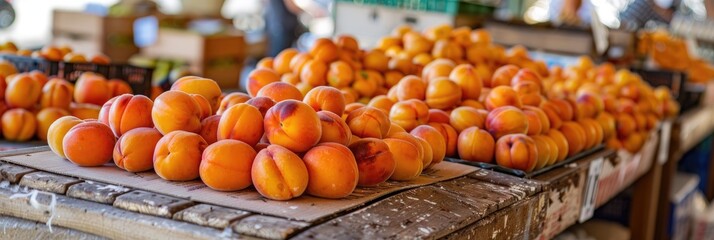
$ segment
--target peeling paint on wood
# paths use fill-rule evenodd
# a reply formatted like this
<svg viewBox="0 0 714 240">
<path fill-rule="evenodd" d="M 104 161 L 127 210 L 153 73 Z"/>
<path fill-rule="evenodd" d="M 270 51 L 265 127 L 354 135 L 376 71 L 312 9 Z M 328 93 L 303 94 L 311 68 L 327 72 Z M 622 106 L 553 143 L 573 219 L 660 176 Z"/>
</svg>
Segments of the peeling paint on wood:
<svg viewBox="0 0 714 240">
<path fill-rule="evenodd" d="M 1 162 L 0 163 L 0 175 L 1 175 L 3 179 L 15 184 L 19 182 L 22 177 L 26 174 L 37 171 L 35 169 L 29 168 L 22 166 L 9 163 Z"/>
<path fill-rule="evenodd" d="M 173 216 L 174 219 L 189 222 L 200 225 L 223 229 L 229 226 L 230 223 L 238 219 L 241 219 L 251 214 L 245 211 L 206 204 L 200 204 L 185 209 L 178 212 Z"/>
<path fill-rule="evenodd" d="M 45 223 L 40 223 L 19 218 L 4 216 L 0 216 L 0 239 L 35 239 L 84 240 L 102 240 L 107 238 L 84 232 L 72 229 L 56 226 L 52 228 L 51 232 Z"/>
<path fill-rule="evenodd" d="M 118 196 L 112 205 L 115 207 L 141 213 L 170 218 L 177 212 L 193 205 L 193 202 L 165 195 L 138 190 L 134 190 L 125 194 Z"/>
<path fill-rule="evenodd" d="M 232 224 L 232 228 L 236 233 L 263 238 L 272 239 L 286 239 L 303 229 L 309 226 L 309 223 L 297 221 L 292 221 L 280 218 L 258 215 L 253 215 L 239 220 Z"/>
<path fill-rule="evenodd" d="M 90 181 L 86 181 L 70 186 L 67 192 L 68 196 L 80 199 L 103 203 L 112 205 L 116 198 L 116 197 L 122 194 L 129 192 L 131 189 L 119 186 L 96 182 Z"/>
<path fill-rule="evenodd" d="M 68 188 L 72 185 L 81 182 L 79 179 L 45 172 L 33 172 L 27 174 L 23 176 L 19 183 L 21 186 L 25 186 L 39 190 L 61 194 L 65 194 Z"/>
</svg>

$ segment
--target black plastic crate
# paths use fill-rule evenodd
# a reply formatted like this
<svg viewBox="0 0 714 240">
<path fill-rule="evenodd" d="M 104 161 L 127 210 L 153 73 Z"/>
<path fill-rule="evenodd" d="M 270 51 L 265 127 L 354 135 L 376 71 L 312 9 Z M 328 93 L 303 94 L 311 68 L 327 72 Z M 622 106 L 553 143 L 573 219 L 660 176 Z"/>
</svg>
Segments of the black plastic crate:
<svg viewBox="0 0 714 240">
<path fill-rule="evenodd" d="M 59 73 L 60 66 L 60 62 L 54 61 L 49 61 L 44 59 L 27 57 L 7 54 L 1 54 L 0 59 L 8 61 L 14 64 L 18 72 L 28 72 L 36 70 L 40 71 L 49 76 L 53 76 Z"/>
<path fill-rule="evenodd" d="M 119 79 L 128 82 L 135 94 L 140 94 L 150 96 L 151 92 L 151 84 L 153 76 L 153 69 L 134 66 L 126 64 L 114 64 L 106 65 L 90 63 L 75 63 L 50 61 L 43 59 L 12 55 L 0 55 L 0 59 L 3 59 L 13 63 L 19 72 L 27 72 L 35 70 L 39 70 L 49 76 L 56 76 L 67 80 L 74 83 L 83 72 L 94 72 L 102 75 L 109 79 Z"/>
<path fill-rule="evenodd" d="M 687 77 L 686 73 L 678 71 L 658 70 L 654 69 L 636 68 L 630 69 L 641 76 L 643 80 L 647 82 L 654 87 L 663 86 L 669 87 L 671 89 L 672 95 L 680 105 L 682 113 L 695 108 L 699 106 L 703 95 L 705 91 L 705 87 L 695 84 L 689 83 Z"/>
</svg>

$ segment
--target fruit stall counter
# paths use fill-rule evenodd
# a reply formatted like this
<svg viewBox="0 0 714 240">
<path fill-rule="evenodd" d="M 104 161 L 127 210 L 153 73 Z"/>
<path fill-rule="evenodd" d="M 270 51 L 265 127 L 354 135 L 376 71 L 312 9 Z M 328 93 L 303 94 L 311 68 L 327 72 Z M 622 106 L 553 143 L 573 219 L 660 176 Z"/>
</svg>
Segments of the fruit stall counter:
<svg viewBox="0 0 714 240">
<path fill-rule="evenodd" d="M 597 151 L 562 167 L 554 169 L 530 179 L 519 178 L 489 170 L 480 169 L 461 177 L 395 192 L 368 202 L 353 209 L 343 211 L 312 221 L 304 221 L 267 215 L 233 208 L 204 203 L 194 198 L 178 198 L 167 192 L 154 192 L 99 182 L 48 172 L 10 163 L 8 159 L 21 158 L 49 150 L 46 146 L 3 152 L 0 156 L 0 174 L 5 182 L 0 185 L 0 214 L 8 218 L 8 224 L 22 224 L 27 220 L 48 224 L 35 228 L 39 234 L 51 227 L 58 230 L 46 234 L 81 234 L 114 238 L 123 237 L 170 236 L 174 238 L 214 238 L 218 237 L 237 238 L 252 237 L 273 239 L 306 238 L 327 239 L 341 237 L 364 238 L 391 238 L 395 237 L 418 238 L 449 238 L 471 236 L 478 238 L 508 239 L 512 238 L 549 239 L 582 219 L 588 219 L 582 209 L 599 197 L 587 193 L 615 191 L 604 195 L 612 196 L 648 172 L 654 156 L 640 157 L 638 164 L 649 169 L 626 173 L 626 169 L 641 169 L 633 167 L 627 168 L 621 152 L 610 150 Z M 602 166 L 595 169 L 606 169 L 607 162 L 618 162 L 608 173 L 602 170 L 598 185 L 591 185 L 593 162 L 599 162 Z M 622 181 L 615 187 L 603 183 L 606 174 L 632 174 L 631 181 Z M 659 137 L 649 139 L 638 155 L 647 152 L 655 152 Z M 125 232 L 123 227 L 130 227 L 138 231 Z"/>
<path fill-rule="evenodd" d="M 436 238 L 458 233 L 485 234 L 497 233 L 498 237 L 509 238 L 519 236 L 535 237 L 539 232 L 540 224 L 545 216 L 545 195 L 541 193 L 541 183 L 480 169 L 466 176 L 404 191 L 376 200 L 348 213 L 341 213 L 311 222 L 292 220 L 264 215 L 241 210 L 204 204 L 188 199 L 172 197 L 168 195 L 116 186 L 37 170 L 3 161 L 0 170 L 5 182 L 0 189 L 1 215 L 43 222 L 49 222 L 48 226 L 74 229 L 92 235 L 114 238 L 131 238 L 151 236 L 164 236 L 174 238 L 208 238 L 225 237 L 236 238 L 246 236 L 276 239 L 293 238 L 320 238 L 348 234 L 353 237 L 387 238 L 397 236 L 411 238 Z M 13 157 L 30 155 L 38 151 L 47 151 L 44 147 L 3 152 L 3 160 Z M 504 216 L 508 216 L 508 224 L 504 223 Z M 124 231 L 129 226 L 133 231 Z"/>
</svg>

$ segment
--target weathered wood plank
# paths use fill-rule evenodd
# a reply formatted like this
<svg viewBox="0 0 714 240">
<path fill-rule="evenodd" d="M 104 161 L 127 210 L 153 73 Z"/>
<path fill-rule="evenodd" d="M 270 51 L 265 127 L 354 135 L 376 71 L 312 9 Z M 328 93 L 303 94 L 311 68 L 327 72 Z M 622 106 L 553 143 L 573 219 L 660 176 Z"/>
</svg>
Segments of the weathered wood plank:
<svg viewBox="0 0 714 240">
<path fill-rule="evenodd" d="M 534 239 L 540 234 L 545 216 L 545 206 L 546 204 L 545 195 L 541 193 L 527 198 L 508 207 L 491 214 L 475 223 L 458 231 L 456 231 L 447 236 L 446 239 Z"/>
<path fill-rule="evenodd" d="M 407 239 L 426 238 L 430 239 L 443 237 L 452 232 L 465 226 L 469 225 L 478 220 L 479 216 L 477 208 L 461 200 L 462 196 L 457 196 L 451 193 L 432 186 L 427 186 L 403 192 L 380 201 L 352 213 L 339 217 L 307 230 L 295 237 L 299 239 L 381 239 L 390 238 Z"/>
<path fill-rule="evenodd" d="M 48 226 L 44 223 L 40 223 L 19 218 L 4 216 L 0 216 L 0 228 L 3 230 L 0 233 L 0 239 L 41 239 L 72 240 L 102 240 L 107 238 L 76 230 L 57 226 L 52 227 L 52 231 L 49 230 Z"/>
<path fill-rule="evenodd" d="M 4 162 L 0 162 L 0 175 L 3 179 L 8 181 L 11 183 L 15 184 L 19 182 L 22 177 L 26 174 L 37 171 L 37 170 L 30 168 L 22 166 Z"/>
<path fill-rule="evenodd" d="M 118 196 L 112 205 L 115 207 L 131 211 L 163 217 L 170 218 L 177 212 L 193 205 L 194 203 L 190 201 L 169 196 L 140 190 L 135 190 L 119 196 Z"/>
<path fill-rule="evenodd" d="M 496 172 L 489 170 L 481 169 L 466 176 L 476 179 L 493 184 L 505 186 L 509 188 L 525 192 L 527 196 L 532 195 L 541 191 L 542 187 L 541 183 L 529 179 L 521 178 L 516 177 L 501 173 Z"/>
<path fill-rule="evenodd" d="M 76 184 L 82 182 L 79 179 L 46 172 L 33 172 L 27 174 L 23 176 L 19 183 L 21 186 L 25 186 L 43 191 L 46 191 L 61 194 L 65 194 L 70 185 Z"/>
<path fill-rule="evenodd" d="M 0 157 L 3 157 L 20 155 L 33 153 L 45 151 L 50 151 L 51 149 L 47 146 L 39 146 L 37 147 L 33 147 L 21 148 L 5 151 L 0 151 Z"/>
<path fill-rule="evenodd" d="M 271 239 L 286 239 L 299 231 L 309 226 L 309 223 L 297 221 L 292 221 L 280 218 L 260 215 L 253 215 L 239 220 L 231 225 L 234 232 L 239 234 Z"/>
<path fill-rule="evenodd" d="M 6 215 L 44 223 L 51 219 L 51 226 L 59 226 L 73 229 L 113 239 L 145 239 L 150 238 L 173 239 L 191 239 L 244 238 L 232 232 L 197 225 L 164 218 L 147 215 L 119 209 L 109 205 L 77 199 L 45 192 L 38 192 L 35 197 L 37 209 L 30 204 L 31 194 L 20 191 L 11 191 L 19 185 L 14 185 L 7 188 L 0 188 L 0 215 Z M 56 201 L 54 208 L 49 208 L 53 195 Z M 16 193 L 24 194 L 24 196 L 11 197 Z"/>
<path fill-rule="evenodd" d="M 222 207 L 206 204 L 200 204 L 185 209 L 178 212 L 173 216 L 174 219 L 194 223 L 199 225 L 213 227 L 222 229 L 228 227 L 230 223 L 238 219 L 243 218 L 251 214 L 250 212 Z"/>
<path fill-rule="evenodd" d="M 442 190 L 447 191 L 461 197 L 460 200 L 467 202 L 478 209 L 479 218 L 485 216 L 499 209 L 501 209 L 523 198 L 527 197 L 525 192 L 508 188 L 504 186 L 488 183 L 472 178 L 464 177 L 455 180 L 438 183 L 434 185 Z"/>
<path fill-rule="evenodd" d="M 131 189 L 119 186 L 108 184 L 90 181 L 86 181 L 70 186 L 66 194 L 71 197 L 86 200 L 102 203 L 109 204 L 113 204 L 117 196 L 129 192 Z"/>
</svg>

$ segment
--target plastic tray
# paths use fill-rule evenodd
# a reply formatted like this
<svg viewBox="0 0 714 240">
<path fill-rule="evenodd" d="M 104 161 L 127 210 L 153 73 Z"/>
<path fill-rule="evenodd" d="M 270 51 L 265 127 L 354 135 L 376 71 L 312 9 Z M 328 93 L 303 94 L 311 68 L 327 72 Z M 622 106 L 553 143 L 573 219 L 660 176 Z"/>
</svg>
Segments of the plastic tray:
<svg viewBox="0 0 714 240">
<path fill-rule="evenodd" d="M 551 170 L 565 165 L 573 162 L 577 160 L 601 150 L 604 149 L 604 143 L 593 148 L 584 151 L 562 161 L 556 163 L 552 165 L 539 169 L 529 173 L 521 170 L 513 169 L 500 166 L 496 164 L 479 162 L 468 161 L 460 159 L 454 158 L 445 158 L 446 161 L 468 165 L 499 172 L 522 178 L 532 178 L 543 173 L 547 172 Z"/>
</svg>

